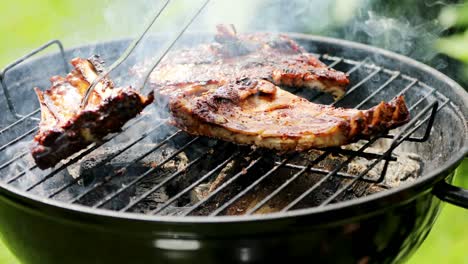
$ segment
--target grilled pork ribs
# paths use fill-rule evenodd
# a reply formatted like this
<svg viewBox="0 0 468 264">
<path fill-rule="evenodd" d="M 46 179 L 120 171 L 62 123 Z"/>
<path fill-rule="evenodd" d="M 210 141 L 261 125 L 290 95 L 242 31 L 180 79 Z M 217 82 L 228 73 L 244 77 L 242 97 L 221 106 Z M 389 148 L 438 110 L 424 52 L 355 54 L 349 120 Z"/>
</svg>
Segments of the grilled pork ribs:
<svg viewBox="0 0 468 264">
<path fill-rule="evenodd" d="M 110 133 L 118 132 L 125 123 L 136 116 L 149 104 L 153 101 L 153 93 L 146 97 L 141 95 L 136 91 L 130 88 L 116 88 L 111 80 L 106 78 L 99 82 L 91 94 L 88 103 L 84 109 L 80 109 L 80 103 L 87 89 L 103 70 L 102 61 L 96 56 L 89 59 L 76 58 L 71 61 L 74 70 L 65 77 L 55 76 L 50 79 L 52 87 L 45 91 L 35 88 L 36 93 L 40 103 L 41 113 L 41 119 L 38 132 L 34 138 L 34 145 L 32 149 L 32 155 L 38 167 L 44 169 L 55 166 L 59 162 L 73 154 L 102 139 Z"/>
<path fill-rule="evenodd" d="M 314 56 L 308 53 L 292 39 L 283 35 L 276 36 L 265 33 L 245 34 L 237 35 L 233 28 L 219 25 L 215 43 L 204 44 L 191 48 L 174 51 L 166 57 L 151 76 L 150 81 L 156 89 L 163 89 L 167 87 L 173 91 L 172 86 L 182 86 L 196 83 L 227 82 L 245 78 L 267 80 L 277 85 L 314 88 L 333 95 L 337 99 L 342 97 L 345 93 L 345 88 L 349 83 L 346 74 L 327 67 Z M 142 76 L 147 64 L 133 69 L 137 75 Z"/>
<path fill-rule="evenodd" d="M 410 117 L 403 97 L 399 96 L 390 102 L 383 102 L 367 110 L 346 109 L 312 103 L 279 87 L 284 86 L 312 88 L 331 94 L 336 99 L 343 97 L 349 82 L 347 75 L 328 67 L 286 35 L 273 35 L 265 33 L 237 34 L 233 27 L 219 26 L 214 42 L 171 52 L 152 73 L 150 82 L 158 97 L 167 99 L 172 118 L 172 124 L 191 134 L 212 137 L 240 144 L 247 144 L 283 151 L 303 151 L 311 148 L 334 147 L 349 143 L 381 133 L 406 123 Z M 79 106 L 85 91 L 102 70 L 102 66 L 98 58 L 86 59 L 77 58 L 71 61 L 75 69 L 65 77 L 56 76 L 51 78 L 52 88 L 43 92 L 36 88 L 41 107 L 41 120 L 39 132 L 34 138 L 35 144 L 32 153 L 39 168 L 45 169 L 53 166 L 63 159 L 114 132 L 118 132 L 127 121 L 137 115 L 154 99 L 152 93 L 146 97 L 131 89 L 116 88 L 110 79 L 102 80 L 91 95 L 88 105 L 82 110 Z M 144 63 L 133 69 L 135 74 L 141 76 L 148 66 Z"/>
<path fill-rule="evenodd" d="M 301 151 L 313 148 L 333 147 L 350 143 L 362 138 L 366 138 L 389 129 L 399 126 L 408 120 L 408 112 L 403 97 L 398 97 L 390 103 L 383 102 L 368 110 L 361 110 L 337 108 L 313 103 L 286 91 L 265 80 L 254 80 L 248 79 L 220 85 L 195 85 L 182 91 L 170 99 L 169 106 L 173 116 L 175 125 L 191 134 L 213 137 L 241 144 L 249 144 L 281 151 Z"/>
<path fill-rule="evenodd" d="M 273 36 L 265 33 L 245 34 L 238 35 L 232 27 L 220 26 L 214 43 L 200 45 L 196 47 L 177 51 L 167 57 L 153 73 L 150 80 L 158 95 L 168 98 L 168 105 L 173 117 L 173 124 L 191 134 L 212 137 L 241 144 L 249 144 L 284 151 L 303 151 L 311 148 L 334 147 L 349 143 L 378 134 L 406 123 L 409 119 L 409 113 L 403 97 L 398 97 L 390 102 L 382 102 L 369 110 L 362 110 L 338 108 L 313 103 L 281 89 L 278 85 L 315 88 L 331 94 L 337 99 L 345 95 L 345 87 L 350 82 L 344 73 L 330 69 L 316 58 L 308 53 L 294 41 L 286 36 Z M 143 72 L 143 68 L 136 69 L 136 73 Z"/>
</svg>

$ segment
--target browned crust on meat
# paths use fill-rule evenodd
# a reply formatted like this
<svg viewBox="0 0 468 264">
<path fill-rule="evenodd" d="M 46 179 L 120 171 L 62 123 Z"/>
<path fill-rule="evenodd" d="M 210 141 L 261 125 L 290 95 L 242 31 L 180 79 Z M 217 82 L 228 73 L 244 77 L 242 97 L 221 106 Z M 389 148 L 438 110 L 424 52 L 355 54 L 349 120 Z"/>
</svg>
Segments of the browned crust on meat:
<svg viewBox="0 0 468 264">
<path fill-rule="evenodd" d="M 142 96 L 134 90 L 130 89 L 114 88 L 112 82 L 105 78 L 99 91 L 94 91 L 87 106 L 83 110 L 79 110 L 79 103 L 90 83 L 100 67 L 100 63 L 95 60 L 87 60 L 75 57 L 71 62 L 75 69 L 65 77 L 55 76 L 51 78 L 52 87 L 43 92 L 35 88 L 41 107 L 41 121 L 38 132 L 34 138 L 35 144 L 31 151 L 33 157 L 38 167 L 44 169 L 54 166 L 63 159 L 87 147 L 92 143 L 100 140 L 110 133 L 118 132 L 126 122 L 137 115 L 149 104 L 153 101 L 152 93 L 147 97 Z M 71 95 L 73 102 L 63 101 Z"/>
<path fill-rule="evenodd" d="M 366 110 L 347 109 L 315 104 L 287 92 L 266 81 L 244 81 L 229 84 L 218 87 L 209 87 L 200 86 L 193 92 L 186 94 L 182 93 L 170 99 L 170 109 L 174 118 L 174 125 L 192 134 L 212 137 L 240 144 L 246 144 L 283 151 L 302 151 L 313 148 L 335 147 L 373 136 L 406 123 L 409 119 L 409 114 L 402 96 L 396 98 L 390 102 L 383 102 L 373 108 Z"/>
<path fill-rule="evenodd" d="M 217 34 L 213 43 L 203 44 L 192 48 L 179 50 L 170 53 L 155 70 L 151 76 L 150 81 L 154 88 L 158 89 L 170 86 L 179 86 L 194 83 L 223 82 L 231 82 L 236 79 L 251 78 L 267 80 L 277 85 L 313 88 L 333 95 L 335 99 L 341 98 L 344 94 L 349 81 L 347 74 L 328 67 L 313 55 L 305 51 L 303 47 L 287 36 L 281 34 L 277 35 L 265 33 L 243 34 L 237 34 L 233 28 L 219 25 Z M 141 65 L 132 71 L 140 76 L 149 65 Z"/>
<path fill-rule="evenodd" d="M 233 28 L 219 27 L 216 42 L 173 53 L 153 73 L 151 82 L 159 94 L 169 98 L 169 106 L 175 125 L 191 134 L 213 137 L 241 144 L 246 144 L 284 151 L 302 151 L 312 148 L 335 147 L 373 136 L 408 122 L 409 116 L 403 97 L 399 97 L 388 103 L 384 102 L 368 110 L 345 109 L 316 104 L 285 91 L 277 86 L 309 87 L 328 92 L 339 98 L 345 94 L 345 87 L 349 84 L 348 75 L 329 68 L 286 36 L 275 36 L 261 33 L 238 35 Z"/>
</svg>

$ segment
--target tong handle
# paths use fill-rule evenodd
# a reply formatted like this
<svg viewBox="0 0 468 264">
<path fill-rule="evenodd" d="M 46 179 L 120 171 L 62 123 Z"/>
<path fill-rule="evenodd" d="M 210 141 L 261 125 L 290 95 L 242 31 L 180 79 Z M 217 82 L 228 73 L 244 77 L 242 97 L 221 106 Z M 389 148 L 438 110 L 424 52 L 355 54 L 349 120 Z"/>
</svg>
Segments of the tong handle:
<svg viewBox="0 0 468 264">
<path fill-rule="evenodd" d="M 83 109 L 87 105 L 90 95 L 94 89 L 97 84 L 103 79 L 107 77 L 110 73 L 126 60 L 138 45 L 149 30 L 157 19 L 162 13 L 169 4 L 171 0 L 167 0 L 162 7 L 157 13 L 139 36 L 139 37 L 132 42 L 127 48 L 124 52 L 110 67 L 110 68 L 98 76 L 90 85 L 86 91 L 84 96 L 81 102 L 80 108 Z"/>
<path fill-rule="evenodd" d="M 91 84 L 86 91 L 81 103 L 80 108 L 83 109 L 87 104 L 89 100 L 90 95 L 94 89 L 97 84 L 103 79 L 109 75 L 110 73 L 127 59 L 135 49 L 159 17 L 169 4 L 171 0 L 167 0 L 162 7 L 153 18 L 150 22 L 144 29 L 144 31 L 140 34 L 138 38 L 133 41 L 127 48 L 123 54 L 111 65 L 109 69 L 98 76 Z M 165 49 L 163 53 L 152 66 L 146 76 L 141 89 L 143 89 L 150 76 L 152 71 L 154 70 L 164 57 L 179 39 L 186 30 L 193 22 L 196 18 L 206 6 L 210 0 L 206 0 L 202 6 L 201 6 L 190 20 L 177 35 L 171 42 L 169 46 Z"/>
<path fill-rule="evenodd" d="M 175 39 L 173 39 L 167 48 L 166 47 L 163 53 L 149 69 L 146 74 L 145 77 L 144 81 L 140 89 L 141 90 L 143 90 L 153 71 L 172 48 L 175 44 L 180 38 L 183 34 L 194 21 L 207 5 L 208 4 L 210 0 L 205 0 L 204 4 L 203 4 L 191 18 L 190 20 L 182 29 L 177 35 Z"/>
<path fill-rule="evenodd" d="M 67 62 L 63 45 L 59 40 L 52 40 L 43 45 L 20 58 L 6 66 L 0 73 L 0 86 L 3 91 L 6 101 L 8 108 L 10 112 L 16 119 L 20 120 L 27 117 L 32 118 L 29 113 L 25 116 L 19 114 L 15 109 L 13 101 L 6 83 L 5 82 L 5 77 L 6 73 L 18 65 L 42 51 L 53 45 L 57 45 L 60 51 L 60 54 L 63 61 L 64 71 L 66 74 L 69 70 Z"/>
</svg>

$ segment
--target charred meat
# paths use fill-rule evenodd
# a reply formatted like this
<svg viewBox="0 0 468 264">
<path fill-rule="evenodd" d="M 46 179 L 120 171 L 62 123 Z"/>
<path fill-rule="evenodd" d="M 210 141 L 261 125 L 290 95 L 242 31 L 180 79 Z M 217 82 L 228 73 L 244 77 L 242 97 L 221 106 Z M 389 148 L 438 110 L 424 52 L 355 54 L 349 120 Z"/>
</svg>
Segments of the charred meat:
<svg viewBox="0 0 468 264">
<path fill-rule="evenodd" d="M 373 136 L 406 123 L 410 117 L 403 97 L 397 97 L 391 102 L 382 102 L 378 105 L 368 110 L 364 110 L 337 108 L 313 103 L 286 91 L 265 80 L 256 80 L 244 79 L 237 82 L 217 85 L 194 85 L 181 91 L 176 95 L 170 98 L 169 105 L 176 126 L 192 134 L 213 137 L 240 144 L 248 144 L 283 151 L 303 151 L 312 148 L 335 147 Z"/>
<path fill-rule="evenodd" d="M 237 34 L 233 28 L 220 26 L 214 42 L 175 52 L 170 56 L 153 72 L 151 81 L 157 93 L 163 97 L 167 98 L 174 125 L 189 133 L 217 138 L 241 144 L 249 144 L 282 151 L 302 151 L 312 148 L 333 147 L 353 142 L 361 138 L 366 138 L 396 127 L 408 121 L 409 114 L 403 97 L 399 97 L 391 102 L 383 102 L 368 110 L 345 109 L 315 104 L 282 89 L 277 86 L 311 87 L 330 93 L 339 98 L 345 94 L 345 88 L 349 81 L 346 74 L 329 68 L 287 36 L 275 36 L 263 33 L 247 34 Z"/>
<path fill-rule="evenodd" d="M 243 78 L 267 80 L 277 85 L 312 88 L 331 94 L 337 99 L 345 95 L 345 88 L 349 83 L 347 75 L 343 73 L 327 67 L 314 56 L 307 52 L 292 39 L 284 35 L 277 36 L 265 33 L 245 34 L 236 34 L 233 28 L 220 25 L 214 43 L 204 44 L 191 48 L 171 52 L 151 76 L 150 83 L 157 89 L 163 89 L 167 87 L 189 85 L 195 83 L 228 82 Z M 134 69 L 137 74 L 144 72 L 145 66 Z"/>
<path fill-rule="evenodd" d="M 141 95 L 136 91 L 129 88 L 116 88 L 111 80 L 106 78 L 100 81 L 90 96 L 89 102 L 84 109 L 80 109 L 80 103 L 86 90 L 102 71 L 102 63 L 97 56 L 90 59 L 74 58 L 71 63 L 75 69 L 65 77 L 55 76 L 50 79 L 52 87 L 45 91 L 35 88 L 36 93 L 40 103 L 41 111 L 41 119 L 38 132 L 34 138 L 35 144 L 32 149 L 32 155 L 38 167 L 44 169 L 55 166 L 58 162 L 83 149 L 92 143 L 100 140 L 110 133 L 118 132 L 126 122 L 137 115 L 149 104 L 153 101 L 152 93 L 147 97 Z"/>
</svg>

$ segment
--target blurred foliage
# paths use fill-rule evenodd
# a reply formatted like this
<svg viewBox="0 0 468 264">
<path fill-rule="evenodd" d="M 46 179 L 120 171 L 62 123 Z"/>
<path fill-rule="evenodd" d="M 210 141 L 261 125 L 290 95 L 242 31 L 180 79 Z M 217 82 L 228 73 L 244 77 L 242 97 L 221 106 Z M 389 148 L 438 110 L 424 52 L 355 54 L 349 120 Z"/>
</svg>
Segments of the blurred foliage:
<svg viewBox="0 0 468 264">
<path fill-rule="evenodd" d="M 436 221 L 433 228 L 428 237 L 419 250 L 409 259 L 408 264 L 437 263 L 464 264 L 468 264 L 468 231 L 465 226 L 468 222 L 468 210 L 445 203 L 442 212 Z M 465 159 L 461 166 L 457 169 L 454 184 L 468 188 L 468 159 Z"/>
<path fill-rule="evenodd" d="M 459 34 L 449 37 L 444 38 L 439 40 L 437 45 L 441 51 L 465 63 L 468 63 L 468 48 L 467 50 L 468 42 L 468 31 L 464 32 L 466 33 Z"/>
<path fill-rule="evenodd" d="M 19 264 L 19 263 L 15 258 L 12 253 L 11 254 L 2 242 L 0 239 L 0 264 Z"/>
<path fill-rule="evenodd" d="M 251 18 L 251 29 L 272 29 L 283 31 L 296 31 L 338 37 L 370 44 L 398 52 L 428 64 L 445 73 L 466 87 L 468 82 L 464 75 L 459 73 L 462 63 L 468 64 L 468 7 L 455 0 L 327 0 L 265 0 L 259 15 Z M 113 38 L 119 38 L 136 32 L 145 18 L 141 14 L 153 0 L 69 0 L 18 0 L 14 1 L 2 1 L 2 15 L 0 19 L 0 33 L 4 39 L 0 44 L 0 68 L 51 39 L 61 39 L 67 47 Z M 428 263 L 468 263 L 467 247 L 468 243 L 468 211 L 447 204 L 421 249 L 409 260 L 409 264 Z M 468 160 L 457 170 L 456 185 L 468 187 Z M 17 263 L 0 241 L 0 264 L 13 264 Z M 178 8 L 173 8 L 169 13 L 175 13 Z M 133 5 L 119 5 L 124 2 L 131 3 Z M 442 55 L 440 51 L 449 56 Z"/>
<path fill-rule="evenodd" d="M 445 13 L 445 10 L 454 8 L 460 5 L 462 1 L 456 0 L 447 0 L 443 1 L 431 0 L 408 0 L 403 2 L 399 0 L 362 0 L 362 5 L 356 10 L 356 14 L 345 26 L 341 27 L 337 30 L 337 36 L 342 36 L 348 39 L 365 43 L 384 48 L 413 58 L 431 66 L 446 74 L 457 81 L 463 86 L 467 86 L 468 80 L 460 69 L 463 68 L 459 58 L 451 57 L 440 45 L 436 45 L 440 39 L 453 34 L 459 31 L 457 28 L 443 22 L 440 18 L 441 14 Z M 465 53 L 468 49 L 459 46 L 460 54 L 464 49 Z"/>
<path fill-rule="evenodd" d="M 96 25 L 102 24 L 102 16 L 98 14 L 101 1 L 94 2 L 89 0 L 79 1 L 43 0 L 39 1 L 29 0 L 20 0 L 16 1 L 2 1 L 2 15 L 0 18 L 0 31 L 3 40 L 0 45 L 0 69 L 8 63 L 50 40 L 65 36 L 65 41 L 69 43 L 71 39 L 75 38 L 78 43 L 78 36 L 85 36 L 91 39 L 97 39 L 99 37 L 98 32 L 106 33 L 95 26 Z M 83 10 L 83 5 L 93 5 L 97 8 L 85 11 L 87 12 L 77 12 L 77 10 Z"/>
<path fill-rule="evenodd" d="M 442 21 L 439 17 L 441 13 L 448 17 L 453 13 L 458 14 L 463 12 L 457 9 L 463 2 L 459 0 L 366 0 L 298 0 L 294 1 L 284 0 L 270 0 L 265 2 L 261 9 L 263 13 L 251 21 L 252 29 L 260 25 L 266 29 L 272 29 L 280 31 L 295 31 L 340 38 L 372 45 L 396 52 L 415 59 L 429 65 L 446 74 L 464 86 L 468 86 L 468 80 L 460 69 L 464 66 L 461 61 L 449 53 L 455 48 L 442 49 L 442 44 L 435 45 L 441 37 L 449 36 L 460 31 L 457 27 L 452 26 L 445 22 L 455 20 L 451 17 Z M 455 46 L 459 54 L 466 54 L 467 50 L 460 41 L 452 41 L 449 45 Z M 456 20 L 466 24 L 468 19 L 457 16 Z M 282 21 L 279 23 L 271 23 L 271 21 Z M 444 11 L 454 9 L 458 11 Z"/>
<path fill-rule="evenodd" d="M 437 43 L 437 48 L 442 52 L 456 59 L 461 61 L 465 64 L 464 71 L 464 77 L 468 80 L 468 4 L 466 1 L 463 5 L 450 6 L 446 7 L 440 14 L 439 18 L 441 22 L 448 27 L 454 29 L 455 33 L 440 39 Z"/>
</svg>

